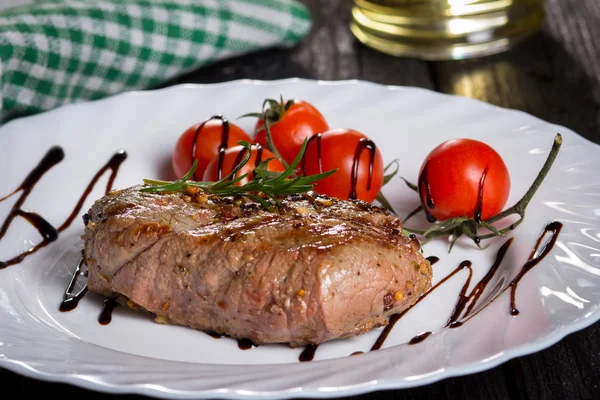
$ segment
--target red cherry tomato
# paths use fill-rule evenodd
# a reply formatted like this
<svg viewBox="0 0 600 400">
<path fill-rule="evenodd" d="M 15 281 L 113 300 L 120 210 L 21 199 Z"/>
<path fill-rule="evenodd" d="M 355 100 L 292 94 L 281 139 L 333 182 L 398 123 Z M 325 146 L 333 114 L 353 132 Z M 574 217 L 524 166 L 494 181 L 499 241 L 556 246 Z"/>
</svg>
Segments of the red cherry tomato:
<svg viewBox="0 0 600 400">
<path fill-rule="evenodd" d="M 291 164 L 300 150 L 305 138 L 309 137 L 317 133 L 326 132 L 329 128 L 327 122 L 320 112 L 313 105 L 301 100 L 294 100 L 294 102 L 288 110 L 278 109 L 274 112 L 277 122 L 271 124 L 270 130 L 274 145 L 280 153 L 283 159 L 289 164 Z M 260 144 L 266 148 L 266 131 L 262 128 L 264 124 L 260 119 L 255 126 L 256 137 L 255 142 Z"/>
<path fill-rule="evenodd" d="M 336 173 L 318 182 L 315 187 L 316 192 L 343 199 L 359 199 L 370 203 L 376 198 L 382 186 L 384 173 L 383 160 L 381 153 L 364 134 L 350 129 L 335 129 L 323 133 L 320 138 L 313 138 L 307 147 L 303 161 L 303 174 L 308 175 L 316 174 L 334 169 L 339 169 Z"/>
<path fill-rule="evenodd" d="M 208 164 L 218 153 L 223 139 L 225 139 L 224 132 L 223 119 L 215 118 L 206 121 L 198 133 L 196 141 L 195 152 L 194 157 L 199 161 L 193 179 L 200 180 Z M 192 147 L 195 135 L 202 124 L 197 124 L 187 129 L 179 138 L 175 146 L 172 156 L 172 163 L 173 169 L 177 177 L 181 177 L 187 173 L 191 167 L 192 163 Z M 239 141 L 243 140 L 251 142 L 250 138 L 241 128 L 228 121 L 229 130 L 226 147 L 237 145 Z"/>
<path fill-rule="evenodd" d="M 247 149 L 240 145 L 225 150 L 222 165 L 220 176 L 218 169 L 219 159 L 218 155 L 213 158 L 208 165 L 204 173 L 203 181 L 216 181 L 221 179 L 228 175 L 242 160 L 247 155 Z M 279 160 L 275 157 L 273 153 L 266 149 L 263 149 L 256 145 L 252 145 L 250 160 L 236 173 L 235 178 L 245 174 L 249 174 L 249 176 L 235 184 L 239 186 L 246 184 L 251 180 L 253 171 L 261 162 L 270 159 L 267 165 L 267 170 L 275 172 L 282 172 L 286 170 Z"/>
<path fill-rule="evenodd" d="M 420 170 L 418 184 L 421 201 L 427 212 L 438 221 L 456 217 L 467 216 L 477 219 L 485 220 L 502 211 L 507 201 L 510 190 L 510 179 L 508 169 L 499 154 L 487 144 L 471 139 L 453 139 L 445 142 L 436 147 L 426 158 Z"/>
</svg>

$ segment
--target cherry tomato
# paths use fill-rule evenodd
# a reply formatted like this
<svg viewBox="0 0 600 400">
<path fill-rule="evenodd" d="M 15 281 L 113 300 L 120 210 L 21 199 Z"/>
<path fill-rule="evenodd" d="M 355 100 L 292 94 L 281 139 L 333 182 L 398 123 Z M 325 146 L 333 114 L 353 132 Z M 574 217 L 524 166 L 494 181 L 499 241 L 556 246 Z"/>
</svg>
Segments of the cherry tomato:
<svg viewBox="0 0 600 400">
<path fill-rule="evenodd" d="M 198 133 L 196 141 L 195 152 L 194 156 L 198 161 L 197 168 L 194 175 L 194 179 L 198 180 L 202 178 L 204 171 L 211 160 L 217 155 L 223 139 L 224 139 L 223 120 L 215 118 L 206 121 Z M 175 146 L 172 156 L 172 163 L 173 169 L 177 177 L 181 177 L 187 173 L 191 167 L 192 163 L 192 147 L 195 135 L 202 124 L 195 124 L 181 134 Z M 250 138 L 241 128 L 228 121 L 229 129 L 226 147 L 237 145 L 240 140 L 251 142 Z"/>
<path fill-rule="evenodd" d="M 286 111 L 282 105 L 275 109 L 271 108 L 273 114 L 276 122 L 272 123 L 270 130 L 274 145 L 280 153 L 283 159 L 289 164 L 291 164 L 300 150 L 305 138 L 315 134 L 327 131 L 329 127 L 325 119 L 319 111 L 313 105 L 301 100 L 294 100 L 293 104 Z M 266 133 L 265 129 L 261 129 L 264 125 L 263 121 L 259 120 L 255 127 L 256 136 L 255 142 L 260 144 L 266 148 Z"/>
<path fill-rule="evenodd" d="M 370 203 L 376 198 L 383 184 L 384 169 L 382 155 L 373 142 L 369 140 L 367 136 L 357 131 L 349 129 L 335 129 L 323 133 L 320 138 L 313 138 L 307 147 L 303 161 L 303 174 L 308 175 L 316 174 L 334 169 L 339 169 L 336 173 L 318 182 L 315 187 L 316 192 L 343 199 L 359 199 Z"/>
<path fill-rule="evenodd" d="M 216 181 L 225 177 L 239 164 L 246 155 L 247 151 L 245 147 L 239 145 L 225 150 L 222 164 L 222 168 L 219 176 L 218 165 L 219 155 L 215 156 L 208 165 L 204 173 L 203 181 Z M 267 170 L 275 172 L 283 172 L 285 169 L 281 162 L 275 157 L 273 153 L 256 145 L 252 145 L 250 160 L 234 176 L 238 177 L 244 174 L 250 174 L 246 178 L 235 184 L 239 186 L 246 184 L 251 180 L 253 171 L 262 161 L 270 159 L 267 165 Z"/>
<path fill-rule="evenodd" d="M 427 156 L 420 169 L 418 185 L 421 201 L 427 212 L 438 221 L 456 217 L 467 216 L 477 219 L 485 220 L 502 211 L 507 201 L 510 190 L 510 179 L 508 170 L 504 162 L 498 153 L 488 145 L 476 140 L 460 138 L 449 140 L 439 145 Z"/>
</svg>

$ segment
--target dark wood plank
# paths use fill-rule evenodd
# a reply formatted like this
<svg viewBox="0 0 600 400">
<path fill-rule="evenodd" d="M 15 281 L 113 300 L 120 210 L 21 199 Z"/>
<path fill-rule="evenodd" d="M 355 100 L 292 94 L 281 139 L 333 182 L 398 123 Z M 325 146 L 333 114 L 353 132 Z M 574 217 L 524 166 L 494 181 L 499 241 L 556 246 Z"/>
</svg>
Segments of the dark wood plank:
<svg viewBox="0 0 600 400">
<path fill-rule="evenodd" d="M 180 77 L 163 85 L 168 86 L 180 83 L 209 83 L 240 79 L 254 79 L 269 80 L 295 77 L 324 80 L 362 79 L 384 84 L 418 86 L 433 89 L 433 84 L 428 65 L 423 61 L 391 57 L 374 51 L 361 45 L 354 37 L 349 29 L 351 1 L 345 0 L 301 0 L 310 10 L 313 26 L 308 36 L 297 46 L 291 49 L 270 49 L 219 62 Z"/>
<path fill-rule="evenodd" d="M 596 399 L 600 398 L 600 339 L 600 323 L 596 323 L 590 327 L 569 336 L 547 350 L 513 360 L 503 366 L 507 373 L 513 374 L 520 398 L 529 399 L 537 398 L 542 399 Z"/>
<path fill-rule="evenodd" d="M 481 59 L 433 64 L 434 75 L 441 91 L 480 99 L 500 106 L 522 110 L 549 121 L 569 127 L 587 138 L 600 142 L 600 41 L 600 3 L 596 0 L 548 0 L 546 4 L 546 21 L 542 31 L 508 52 Z"/>
</svg>

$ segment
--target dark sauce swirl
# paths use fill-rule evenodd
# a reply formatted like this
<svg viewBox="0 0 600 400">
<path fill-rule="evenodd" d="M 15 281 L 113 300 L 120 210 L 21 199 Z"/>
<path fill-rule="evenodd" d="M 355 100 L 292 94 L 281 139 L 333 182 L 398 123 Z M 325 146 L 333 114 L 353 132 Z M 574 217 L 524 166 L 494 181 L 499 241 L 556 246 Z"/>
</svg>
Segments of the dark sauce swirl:
<svg viewBox="0 0 600 400">
<path fill-rule="evenodd" d="M 116 297 L 106 297 L 104 300 L 102 309 L 100 314 L 98 318 L 98 322 L 102 325 L 108 325 L 112 320 L 112 314 L 114 310 L 119 304 Z"/>
<path fill-rule="evenodd" d="M 192 144 L 190 158 L 191 161 L 190 165 L 192 165 L 195 160 L 196 149 L 197 145 L 197 141 L 202 130 L 209 121 L 220 120 L 222 123 L 222 127 L 220 144 L 218 150 L 217 175 L 217 180 L 221 179 L 224 157 L 225 150 L 227 149 L 228 145 L 230 128 L 229 121 L 221 115 L 216 115 L 211 117 L 198 126 L 194 134 Z M 193 177 L 197 180 L 201 180 L 203 177 L 198 177 L 195 172 Z"/>
<path fill-rule="evenodd" d="M 414 345 L 422 342 L 423 341 L 433 333 L 434 332 L 427 331 L 413 337 L 408 343 L 408 345 Z"/>
<path fill-rule="evenodd" d="M 237 339 L 238 347 L 241 350 L 247 350 L 260 346 L 256 344 L 249 339 L 245 338 Z"/>
<path fill-rule="evenodd" d="M 471 295 L 467 295 L 466 293 L 470 285 L 473 273 L 471 261 L 465 259 L 459 266 L 459 268 L 468 268 L 469 274 L 458 295 L 458 298 L 453 311 L 446 324 L 445 327 L 447 327 L 451 324 L 459 319 L 465 307 L 470 299 Z"/>
<path fill-rule="evenodd" d="M 232 167 L 234 167 L 240 164 L 240 163 L 246 155 L 246 154 L 248 151 L 244 146 L 237 154 L 234 161 L 232 165 Z M 219 174 L 219 178 L 217 179 L 220 179 L 220 171 Z"/>
<path fill-rule="evenodd" d="M 375 158 L 377 149 L 375 144 L 372 140 L 361 138 L 358 143 L 354 154 L 351 177 L 351 188 L 348 197 L 352 200 L 357 200 L 357 191 L 358 171 L 360 159 L 362 153 L 366 148 L 369 152 L 369 173 L 366 188 L 367 191 L 371 189 L 372 180 Z"/>
<path fill-rule="evenodd" d="M 435 256 L 430 256 L 426 258 L 430 263 L 432 265 L 433 265 L 438 262 L 440 261 L 439 257 Z"/>
<path fill-rule="evenodd" d="M 79 293 L 73 294 L 73 293 L 77 280 L 81 274 L 82 266 L 84 265 L 84 261 L 83 256 L 79 262 L 77 267 L 73 274 L 70 282 L 63 296 L 63 298 L 59 306 L 59 311 L 66 312 L 74 310 L 77 306 L 80 300 L 84 297 L 88 290 L 86 285 Z"/>
<path fill-rule="evenodd" d="M 430 214 L 428 210 L 435 208 L 435 203 L 432 197 L 431 191 L 431 187 L 428 179 L 428 175 L 429 159 L 423 167 L 418 179 L 418 189 L 419 193 L 424 190 L 425 196 L 425 201 L 422 201 L 422 205 L 426 215 L 427 220 L 432 223 L 437 220 Z"/>
<path fill-rule="evenodd" d="M 490 167 L 486 164 L 485 168 L 480 179 L 476 204 L 474 210 L 474 218 L 476 222 L 481 223 L 481 218 L 483 206 L 483 201 L 484 187 L 485 181 L 489 168 Z"/>
<path fill-rule="evenodd" d="M 563 225 L 560 222 L 554 221 L 547 225 L 542 233 L 538 238 L 535 246 L 528 260 L 522 268 L 518 275 L 513 280 L 510 284 L 510 311 L 511 315 L 515 316 L 519 314 L 519 311 L 516 306 L 516 291 L 519 283 L 524 276 L 534 267 L 545 258 L 552 249 L 557 240 Z M 549 231 L 552 237 L 545 243 L 541 249 L 539 249 L 543 239 Z"/>
<path fill-rule="evenodd" d="M 350 179 L 350 189 L 348 198 L 355 201 L 357 198 L 358 172 L 361 158 L 363 151 L 367 150 L 369 153 L 369 172 L 366 187 L 366 191 L 371 190 L 373 173 L 377 151 L 377 147 L 373 141 L 362 137 L 358 142 L 354 153 Z M 306 154 L 313 142 L 316 142 L 317 150 L 317 161 L 319 170 L 319 174 L 323 172 L 322 163 L 322 134 L 318 133 L 310 137 L 307 142 L 306 152 L 302 160 L 302 171 L 303 175 L 307 175 Z"/>
<path fill-rule="evenodd" d="M 498 249 L 494 263 L 486 274 L 467 295 L 467 291 L 472 277 L 471 261 L 465 260 L 452 272 L 435 285 L 428 291 L 419 297 L 415 303 L 400 313 L 391 316 L 388 324 L 381 333 L 371 350 L 377 350 L 381 348 L 396 323 L 409 311 L 429 295 L 459 272 L 465 269 L 469 269 L 469 275 L 459 293 L 456 304 L 445 326 L 451 328 L 458 328 L 482 311 L 503 294 L 506 290 L 510 289 L 510 314 L 514 316 L 519 314 L 516 304 L 516 291 L 520 280 L 549 254 L 556 242 L 562 227 L 561 222 L 553 221 L 548 223 L 539 237 L 529 258 L 515 278 L 497 295 L 478 310 L 474 311 L 481 296 L 497 272 L 514 238 L 509 239 Z M 408 344 L 414 344 L 422 341 L 431 334 L 426 332 L 412 339 Z M 542 245 L 542 241 L 549 232 L 552 236 Z"/>
<path fill-rule="evenodd" d="M 22 190 L 22 193 L 13 206 L 6 219 L 0 228 L 0 241 L 16 217 L 21 217 L 34 226 L 42 236 L 43 240 L 32 248 L 9 260 L 0 263 L 0 269 L 20 263 L 25 258 L 58 239 L 60 233 L 69 227 L 80 212 L 84 203 L 100 178 L 106 171 L 112 170 L 107 182 L 105 194 L 111 190 L 120 166 L 128 156 L 122 149 L 114 154 L 110 159 L 95 175 L 89 183 L 70 214 L 64 222 L 57 228 L 53 227 L 43 216 L 31 211 L 25 211 L 21 208 L 35 186 L 45 173 L 64 159 L 64 150 L 60 147 L 54 145 L 45 155 L 33 170 L 29 173 L 20 186 L 7 196 L 1 199 L 0 202 Z M 83 288 L 78 294 L 73 294 L 77 279 L 81 274 L 82 266 L 84 261 L 82 257 L 63 296 L 58 309 L 62 312 L 73 311 L 87 292 L 87 287 Z M 90 220 L 86 213 L 83 218 L 85 225 Z"/>
<path fill-rule="evenodd" d="M 20 263 L 24 259 L 58 238 L 58 231 L 49 223 L 43 218 L 35 213 L 23 211 L 21 208 L 35 186 L 45 173 L 64 159 L 64 152 L 62 148 L 55 146 L 49 150 L 38 164 L 26 177 L 19 187 L 5 197 L 0 200 L 0 202 L 5 200 L 20 191 L 23 191 L 8 214 L 0 229 L 0 241 L 4 237 L 14 219 L 19 216 L 24 217 L 40 232 L 44 240 L 33 248 L 11 259 L 4 262 L 0 261 L 0 269 Z"/>
<path fill-rule="evenodd" d="M 371 351 L 379 350 L 382 346 L 397 322 L 407 313 L 413 308 L 426 298 L 429 294 L 433 293 L 435 290 L 457 274 L 466 268 L 470 268 L 470 265 L 460 263 L 462 264 L 458 267 L 429 290 L 422 295 L 410 306 L 401 312 L 397 314 L 393 314 L 390 318 L 388 325 L 387 324 L 372 347 Z"/>
<path fill-rule="evenodd" d="M 111 191 L 119 169 L 122 163 L 126 160 L 127 156 L 126 151 L 120 150 L 112 156 L 108 162 L 98 171 L 89 183 L 72 212 L 67 219 L 58 230 L 59 232 L 67 228 L 79 214 L 82 207 L 85 201 L 101 177 L 107 170 L 112 170 L 105 189 L 105 195 Z M 82 257 L 64 294 L 58 309 L 63 312 L 67 311 L 71 311 L 76 308 L 80 300 L 84 297 L 87 292 L 87 286 L 83 288 L 78 294 L 71 294 L 77 279 L 81 274 L 81 268 L 84 261 Z M 86 212 L 82 217 L 85 227 L 89 221 L 89 216 Z"/>
<path fill-rule="evenodd" d="M 312 361 L 314 358 L 316 351 L 319 346 L 318 344 L 310 344 L 312 345 L 307 345 L 300 355 L 299 357 L 299 361 L 301 362 L 305 362 Z"/>
<path fill-rule="evenodd" d="M 34 226 L 42 236 L 43 240 L 32 248 L 6 261 L 0 261 L 0 269 L 22 262 L 25 258 L 58 239 L 59 233 L 68 228 L 80 212 L 85 201 L 98 180 L 109 168 L 112 172 L 107 184 L 107 192 L 110 191 L 120 165 L 127 157 L 126 153 L 122 150 L 116 153 L 109 161 L 94 177 L 87 187 L 69 216 L 58 228 L 53 227 L 47 220 L 35 212 L 22 210 L 22 206 L 35 186 L 44 175 L 48 171 L 64 159 L 64 150 L 60 147 L 54 145 L 45 155 L 35 168 L 29 173 L 20 186 L 7 196 L 1 199 L 0 202 L 5 200 L 20 191 L 22 192 L 20 196 L 17 200 L 0 228 L 0 240 L 4 237 L 10 226 L 16 217 L 22 217 Z"/>
<path fill-rule="evenodd" d="M 306 175 L 306 155 L 308 152 L 308 150 L 313 141 L 316 141 L 317 151 L 317 161 L 319 170 L 319 174 L 323 172 L 322 167 L 322 133 L 317 133 L 309 138 L 307 142 L 305 154 L 302 159 L 302 171 L 303 175 Z"/>
</svg>

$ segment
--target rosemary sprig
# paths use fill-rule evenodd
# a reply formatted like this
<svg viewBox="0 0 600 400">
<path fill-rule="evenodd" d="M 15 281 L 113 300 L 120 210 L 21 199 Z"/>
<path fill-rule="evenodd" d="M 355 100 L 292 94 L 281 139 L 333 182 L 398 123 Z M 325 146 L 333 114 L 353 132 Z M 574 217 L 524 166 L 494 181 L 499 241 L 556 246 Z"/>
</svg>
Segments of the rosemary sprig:
<svg viewBox="0 0 600 400">
<path fill-rule="evenodd" d="M 249 174 L 244 174 L 238 177 L 234 176 L 250 161 L 252 151 L 251 144 L 245 141 L 241 141 L 237 144 L 244 146 L 247 151 L 240 163 L 226 176 L 218 182 L 190 181 L 198 164 L 196 159 L 190 170 L 180 179 L 176 181 L 164 181 L 148 179 L 143 180 L 147 186 L 141 189 L 142 192 L 159 193 L 184 191 L 187 187 L 197 187 L 204 193 L 220 196 L 247 197 L 259 203 L 266 209 L 270 209 L 272 204 L 269 200 L 279 206 L 280 204 L 278 197 L 312 191 L 316 182 L 329 176 L 338 170 L 332 170 L 315 175 L 294 177 L 296 169 L 306 150 L 308 140 L 305 140 L 299 152 L 293 162 L 282 173 L 268 171 L 267 167 L 269 160 L 264 160 L 254 170 L 254 177 L 246 184 L 239 186 L 235 184 L 247 178 Z"/>
<path fill-rule="evenodd" d="M 460 237 L 464 235 L 472 239 L 480 249 L 480 242 L 484 240 L 499 236 L 504 236 L 508 231 L 513 230 L 522 223 L 525 217 L 526 208 L 541 185 L 547 175 L 559 152 L 562 142 L 562 136 L 558 133 L 554 139 L 553 145 L 547 158 L 536 178 L 528 190 L 517 203 L 501 212 L 484 221 L 479 221 L 467 216 L 448 219 L 443 221 L 437 221 L 425 230 L 414 229 L 404 226 L 403 230 L 407 232 L 417 234 L 423 236 L 422 245 L 433 239 L 439 237 L 448 236 L 450 240 L 449 252 Z M 502 228 L 497 228 L 491 224 L 514 214 L 519 216 L 518 220 Z M 486 229 L 492 233 L 482 235 L 478 234 L 479 229 Z M 407 217 L 405 221 L 417 212 L 423 209 L 421 205 Z M 411 189 L 416 190 L 416 186 L 405 180 L 406 183 Z"/>
<path fill-rule="evenodd" d="M 384 170 L 384 177 L 382 186 L 386 185 L 399 171 L 399 164 L 397 159 L 395 159 L 386 166 Z M 382 207 L 395 214 L 396 214 L 393 208 L 390 203 L 385 196 L 381 190 L 375 199 L 382 205 Z M 392 172 L 388 173 L 388 170 L 393 167 L 396 167 Z"/>
</svg>

